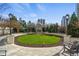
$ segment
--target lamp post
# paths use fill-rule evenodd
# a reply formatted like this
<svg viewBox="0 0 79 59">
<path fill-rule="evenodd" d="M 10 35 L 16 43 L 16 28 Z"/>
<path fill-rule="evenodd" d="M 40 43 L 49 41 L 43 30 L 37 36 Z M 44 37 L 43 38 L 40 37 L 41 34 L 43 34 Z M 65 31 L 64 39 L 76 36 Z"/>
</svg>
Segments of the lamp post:
<svg viewBox="0 0 79 59">
<path fill-rule="evenodd" d="M 10 36 L 12 34 L 11 31 L 11 17 L 13 16 L 9 15 L 10 19 L 9 18 L 10 22 Z"/>
<path fill-rule="evenodd" d="M 66 18 L 66 27 L 65 31 L 66 30 L 65 32 L 67 35 L 68 27 L 69 15 L 67 13 Z"/>
</svg>

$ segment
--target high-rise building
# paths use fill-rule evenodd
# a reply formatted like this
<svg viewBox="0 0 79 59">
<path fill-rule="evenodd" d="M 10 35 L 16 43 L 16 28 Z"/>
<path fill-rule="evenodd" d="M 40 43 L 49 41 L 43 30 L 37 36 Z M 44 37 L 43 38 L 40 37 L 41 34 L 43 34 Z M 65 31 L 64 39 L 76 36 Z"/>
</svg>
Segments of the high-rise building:
<svg viewBox="0 0 79 59">
<path fill-rule="evenodd" d="M 65 21 L 66 17 L 64 16 L 63 15 L 61 22 L 61 26 L 64 27 L 66 26 L 66 19 Z"/>
<path fill-rule="evenodd" d="M 41 23 L 43 26 L 45 23 L 45 19 L 38 19 L 38 23 Z"/>
<path fill-rule="evenodd" d="M 70 18 L 68 14 L 67 15 L 62 17 L 61 24 L 62 27 L 67 27 L 68 23 L 69 25 Z"/>
<path fill-rule="evenodd" d="M 45 24 L 45 19 L 43 19 L 43 24 Z"/>
<path fill-rule="evenodd" d="M 79 20 L 79 3 L 77 3 L 76 8 L 76 13 Z"/>
</svg>

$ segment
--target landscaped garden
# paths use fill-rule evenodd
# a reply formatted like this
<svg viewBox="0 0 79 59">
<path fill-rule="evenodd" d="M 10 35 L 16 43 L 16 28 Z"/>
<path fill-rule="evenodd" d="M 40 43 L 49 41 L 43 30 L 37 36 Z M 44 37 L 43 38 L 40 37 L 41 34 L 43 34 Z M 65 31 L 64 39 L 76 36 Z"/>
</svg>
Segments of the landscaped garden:
<svg viewBox="0 0 79 59">
<path fill-rule="evenodd" d="M 53 35 L 49 35 L 41 34 L 27 34 L 29 35 L 24 35 L 16 37 L 15 42 L 17 44 L 24 46 L 38 46 L 36 47 L 42 46 L 42 47 L 46 46 L 50 46 L 59 45 L 60 41 L 61 43 L 61 38 Z"/>
</svg>

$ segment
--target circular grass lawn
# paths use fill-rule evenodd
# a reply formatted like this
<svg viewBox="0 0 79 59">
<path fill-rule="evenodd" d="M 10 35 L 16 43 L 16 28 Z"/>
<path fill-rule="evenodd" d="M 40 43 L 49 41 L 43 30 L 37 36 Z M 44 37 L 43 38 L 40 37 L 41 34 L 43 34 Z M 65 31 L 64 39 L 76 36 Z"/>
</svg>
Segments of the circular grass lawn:
<svg viewBox="0 0 79 59">
<path fill-rule="evenodd" d="M 61 38 L 56 36 L 51 35 L 53 36 L 41 34 L 30 34 L 28 35 L 24 35 L 16 37 L 15 42 L 17 44 L 24 46 L 34 46 L 41 47 L 48 46 L 59 45 L 59 44 L 61 40 Z"/>
</svg>

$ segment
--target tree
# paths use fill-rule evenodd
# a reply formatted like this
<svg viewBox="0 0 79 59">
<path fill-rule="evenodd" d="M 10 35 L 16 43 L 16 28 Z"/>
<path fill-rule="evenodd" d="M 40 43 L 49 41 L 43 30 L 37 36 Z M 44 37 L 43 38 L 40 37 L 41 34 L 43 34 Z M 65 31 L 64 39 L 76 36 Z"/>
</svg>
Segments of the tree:
<svg viewBox="0 0 79 59">
<path fill-rule="evenodd" d="M 47 33 L 49 29 L 49 25 L 47 23 L 46 27 L 46 31 Z"/>
<path fill-rule="evenodd" d="M 60 34 L 61 33 L 65 33 L 65 27 L 64 26 L 60 26 L 59 29 Z"/>
<path fill-rule="evenodd" d="M 15 28 L 17 32 L 19 32 L 20 26 L 21 26 L 16 17 L 16 16 L 10 13 L 8 14 L 9 18 L 9 22 L 8 20 L 9 25 L 8 25 L 10 29 L 10 34 L 13 32 L 11 31 L 13 27 L 13 30 Z"/>
<path fill-rule="evenodd" d="M 32 24 L 30 20 L 28 23 L 28 32 L 31 32 L 32 30 Z"/>
<path fill-rule="evenodd" d="M 2 29 L 2 35 L 4 35 L 4 31 L 6 27 L 6 21 L 3 17 L 2 19 L 2 16 L 0 16 L 0 26 Z"/>
<path fill-rule="evenodd" d="M 51 25 L 47 26 L 46 30 L 47 28 L 48 32 L 52 32 L 57 33 L 58 31 L 58 23 L 54 24 L 49 24 Z"/>
<path fill-rule="evenodd" d="M 79 28 L 79 19 L 78 22 L 75 23 L 76 28 Z"/>
<path fill-rule="evenodd" d="M 12 20 L 16 20 L 17 22 L 17 20 L 16 16 L 11 13 L 8 14 L 8 15 L 11 21 Z"/>
<path fill-rule="evenodd" d="M 12 30 L 11 32 L 12 28 L 11 30 L 12 26 L 12 24 L 13 14 L 10 13 L 8 14 L 9 18 L 9 22 L 10 34 L 11 36 Z"/>
<path fill-rule="evenodd" d="M 75 13 L 73 13 L 71 17 L 71 19 L 68 26 L 68 34 L 75 37 L 78 37 L 79 36 L 78 32 L 79 34 L 79 29 L 77 28 L 76 28 L 75 24 L 76 26 L 76 22 L 78 22 L 78 19 Z"/>
<path fill-rule="evenodd" d="M 19 21 L 21 25 L 20 31 L 22 32 L 26 32 L 27 30 L 27 25 L 25 20 L 22 20 L 22 18 L 19 18 Z"/>
<path fill-rule="evenodd" d="M 56 23 L 54 27 L 55 29 L 56 34 L 58 31 L 58 23 Z"/>
</svg>

